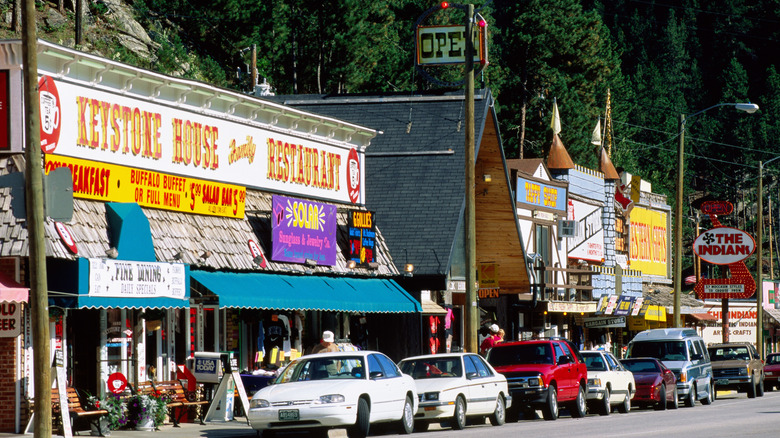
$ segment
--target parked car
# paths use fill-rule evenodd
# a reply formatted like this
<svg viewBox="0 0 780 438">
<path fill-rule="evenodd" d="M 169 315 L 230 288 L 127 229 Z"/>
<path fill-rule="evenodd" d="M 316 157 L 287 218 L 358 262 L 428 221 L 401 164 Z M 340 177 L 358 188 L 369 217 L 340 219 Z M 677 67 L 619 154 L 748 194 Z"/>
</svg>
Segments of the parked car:
<svg viewBox="0 0 780 438">
<path fill-rule="evenodd" d="M 767 355 L 764 367 L 765 379 L 765 389 L 769 390 L 780 389 L 780 353 L 772 353 Z"/>
<path fill-rule="evenodd" d="M 414 380 L 401 372 L 395 364 L 384 354 L 374 351 L 323 353 L 304 356 L 290 363 L 270 386 L 261 389 L 253 395 L 247 415 L 250 425 L 259 433 L 270 431 L 269 435 L 282 430 L 308 430 L 312 435 L 326 436 L 329 428 L 346 427 L 348 437 L 365 437 L 369 432 L 370 426 L 376 423 L 395 422 L 400 433 L 412 433 L 418 401 Z"/>
<path fill-rule="evenodd" d="M 448 422 L 453 429 L 461 429 L 465 427 L 467 418 L 481 417 L 483 423 L 486 416 L 490 418 L 491 425 L 498 426 L 505 423 L 506 409 L 511 403 L 506 378 L 500 374 L 479 355 L 472 353 L 452 353 L 410 357 L 399 362 L 399 367 L 403 373 L 410 375 L 414 379 L 419 400 L 419 405 L 415 418 L 415 430 L 426 431 L 431 422 Z"/>
<path fill-rule="evenodd" d="M 629 344 L 627 354 L 627 358 L 650 357 L 658 359 L 674 372 L 677 382 L 678 396 L 684 401 L 686 406 L 693 407 L 698 399 L 705 405 L 711 404 L 715 398 L 713 373 L 709 355 L 703 340 L 694 329 L 678 328 L 644 330 L 637 334 Z"/>
<path fill-rule="evenodd" d="M 602 415 L 610 415 L 613 406 L 616 406 L 621 413 L 629 413 L 636 386 L 633 374 L 624 368 L 611 352 L 589 350 L 580 352 L 587 367 L 588 383 L 587 401 Z"/>
<path fill-rule="evenodd" d="M 751 398 L 763 396 L 764 390 L 764 364 L 753 345 L 745 342 L 735 343 L 712 344 L 707 348 L 711 359 L 716 389 L 733 390 L 745 393 Z"/>
<path fill-rule="evenodd" d="M 527 413 L 538 408 L 542 409 L 545 420 L 556 420 L 559 414 L 559 403 L 567 403 L 573 417 L 582 417 L 586 416 L 587 369 L 578 350 L 565 340 L 555 339 L 545 339 L 499 343 L 488 352 L 486 359 L 497 371 L 506 377 L 512 399 L 512 418 L 521 411 Z"/>
<path fill-rule="evenodd" d="M 633 405 L 652 407 L 658 410 L 664 410 L 668 407 L 678 409 L 678 387 L 674 373 L 656 358 L 633 358 L 631 359 L 621 359 L 621 363 L 625 368 L 633 373 L 636 385 L 636 392 L 632 400 Z"/>
</svg>

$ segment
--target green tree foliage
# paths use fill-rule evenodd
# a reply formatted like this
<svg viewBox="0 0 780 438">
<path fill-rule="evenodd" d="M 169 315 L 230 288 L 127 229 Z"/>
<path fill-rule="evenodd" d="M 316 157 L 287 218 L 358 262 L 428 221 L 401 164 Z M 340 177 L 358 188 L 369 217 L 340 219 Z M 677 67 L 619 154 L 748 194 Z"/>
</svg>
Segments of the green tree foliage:
<svg viewBox="0 0 780 438">
<path fill-rule="evenodd" d="M 562 121 L 561 138 L 576 162 L 593 167 L 596 163 L 596 156 L 589 140 L 597 119 L 603 115 L 607 89 L 622 89 L 622 81 L 618 53 L 613 45 L 608 31 L 595 11 L 584 11 L 577 0 L 560 0 L 548 1 L 532 0 L 523 2 L 496 1 L 495 14 L 497 27 L 495 41 L 498 62 L 495 68 L 501 68 L 503 80 L 498 84 L 502 126 L 508 149 L 507 156 L 519 156 L 521 143 L 524 157 L 542 157 L 551 140 L 549 129 L 553 97 L 557 99 Z"/>
</svg>

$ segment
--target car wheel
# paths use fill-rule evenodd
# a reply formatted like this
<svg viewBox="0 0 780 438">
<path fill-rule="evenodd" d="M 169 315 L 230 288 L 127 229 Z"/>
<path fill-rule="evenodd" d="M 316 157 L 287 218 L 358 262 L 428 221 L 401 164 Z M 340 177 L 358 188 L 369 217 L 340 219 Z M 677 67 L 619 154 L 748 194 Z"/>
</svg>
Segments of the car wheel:
<svg viewBox="0 0 780 438">
<path fill-rule="evenodd" d="M 347 434 L 349 438 L 364 438 L 368 435 L 370 427 L 370 408 L 366 399 L 362 398 L 358 400 L 357 417 L 355 425 L 347 429 Z"/>
<path fill-rule="evenodd" d="M 761 379 L 758 385 L 757 390 L 757 395 L 758 397 L 762 397 L 764 394 L 764 383 L 763 379 Z"/>
<path fill-rule="evenodd" d="M 314 429 L 310 431 L 310 435 L 309 436 L 313 438 L 328 438 L 328 429 L 321 428 L 319 429 Z"/>
<path fill-rule="evenodd" d="M 462 396 L 458 396 L 455 403 L 454 412 L 452 423 L 452 428 L 458 430 L 462 430 L 466 425 L 466 407 L 465 402 Z"/>
<path fill-rule="evenodd" d="M 659 402 L 655 405 L 655 409 L 658 410 L 666 410 L 667 406 L 667 401 L 666 388 L 665 384 L 662 384 L 660 388 L 659 397 L 660 398 Z"/>
<path fill-rule="evenodd" d="M 611 412 L 610 396 L 611 396 L 609 387 L 605 387 L 604 397 L 602 401 L 602 405 L 600 408 L 600 414 L 603 415 L 609 415 Z"/>
<path fill-rule="evenodd" d="M 427 421 L 416 421 L 414 424 L 414 431 L 417 432 L 426 432 L 429 428 L 430 423 Z"/>
<path fill-rule="evenodd" d="M 411 399 L 407 396 L 404 406 L 400 422 L 399 433 L 402 434 L 411 434 L 414 429 L 414 418 L 413 403 Z"/>
<path fill-rule="evenodd" d="M 702 404 L 705 405 L 710 405 L 714 400 L 714 394 L 713 396 L 714 390 L 714 385 L 711 381 L 708 387 L 708 392 L 706 398 L 702 399 Z"/>
<path fill-rule="evenodd" d="M 503 398 L 500 394 L 497 398 L 496 405 L 494 412 L 489 418 L 490 422 L 493 426 L 500 426 L 506 423 L 506 412 L 505 403 Z"/>
<path fill-rule="evenodd" d="M 269 430 L 258 430 L 257 432 L 258 438 L 274 438 L 275 436 L 275 431 Z"/>
<path fill-rule="evenodd" d="M 671 409 L 678 409 L 679 405 L 678 392 L 676 385 L 673 389 L 673 400 L 670 405 Z"/>
<path fill-rule="evenodd" d="M 624 398 L 623 402 L 618 406 L 618 409 L 620 413 L 629 413 L 630 411 L 631 406 L 630 399 L 630 388 L 629 388 L 627 393 Z"/>
<path fill-rule="evenodd" d="M 544 419 L 550 421 L 558 419 L 558 412 L 557 391 L 554 385 L 550 385 L 548 388 L 548 394 L 547 401 L 543 409 L 543 415 Z"/>
<path fill-rule="evenodd" d="M 572 410 L 572 417 L 579 418 L 585 417 L 587 413 L 586 394 L 585 389 L 580 385 L 579 390 L 577 397 L 573 403 Z"/>
<path fill-rule="evenodd" d="M 757 385 L 755 385 L 753 381 L 752 381 L 747 384 L 747 397 L 750 398 L 755 398 L 756 396 L 757 389 Z"/>
<path fill-rule="evenodd" d="M 685 400 L 685 405 L 688 407 L 693 407 L 695 406 L 696 398 L 696 389 L 695 385 L 693 386 L 692 386 Z"/>
</svg>

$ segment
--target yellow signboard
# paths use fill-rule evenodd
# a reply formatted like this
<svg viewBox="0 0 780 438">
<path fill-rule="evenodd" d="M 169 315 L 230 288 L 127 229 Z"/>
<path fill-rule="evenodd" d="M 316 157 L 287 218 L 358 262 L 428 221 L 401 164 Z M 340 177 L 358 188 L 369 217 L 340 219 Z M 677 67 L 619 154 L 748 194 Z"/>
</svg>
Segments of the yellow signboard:
<svg viewBox="0 0 780 438">
<path fill-rule="evenodd" d="M 630 261 L 631 269 L 638 270 L 647 275 L 668 276 L 668 259 L 667 255 L 669 250 L 668 242 L 669 232 L 667 213 L 635 206 L 631 212 L 630 221 Z"/>
<path fill-rule="evenodd" d="M 59 167 L 70 167 L 73 177 L 73 197 L 108 202 L 133 202 L 145 207 L 197 214 L 237 218 L 244 218 L 246 188 L 239 186 L 173 175 L 152 171 L 62 156 L 47 155 L 45 165 L 46 174 Z"/>
</svg>

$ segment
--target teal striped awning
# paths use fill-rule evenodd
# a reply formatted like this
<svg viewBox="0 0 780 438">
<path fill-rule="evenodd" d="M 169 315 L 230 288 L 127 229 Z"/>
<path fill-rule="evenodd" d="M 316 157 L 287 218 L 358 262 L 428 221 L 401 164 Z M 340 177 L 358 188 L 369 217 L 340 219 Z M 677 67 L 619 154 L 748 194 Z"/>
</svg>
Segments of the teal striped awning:
<svg viewBox="0 0 780 438">
<path fill-rule="evenodd" d="M 422 311 L 421 304 L 395 282 L 391 279 L 342 277 L 302 276 L 267 273 L 241 273 L 190 271 L 191 278 L 218 296 L 220 308 L 252 308 L 257 309 L 339 311 L 362 313 L 418 313 Z"/>
</svg>

